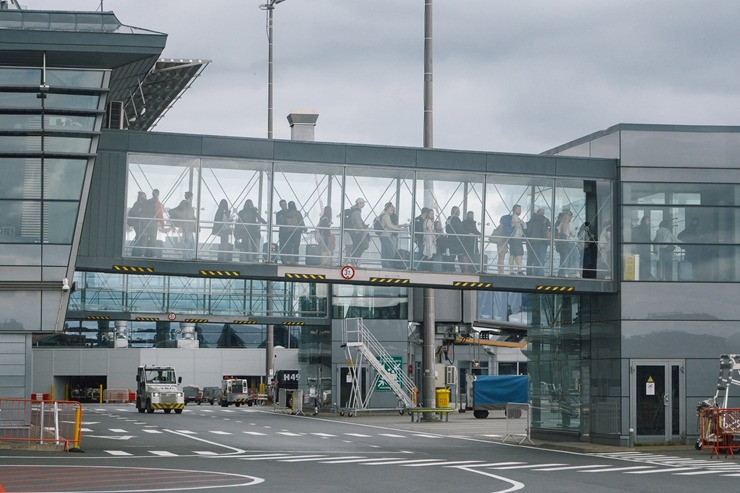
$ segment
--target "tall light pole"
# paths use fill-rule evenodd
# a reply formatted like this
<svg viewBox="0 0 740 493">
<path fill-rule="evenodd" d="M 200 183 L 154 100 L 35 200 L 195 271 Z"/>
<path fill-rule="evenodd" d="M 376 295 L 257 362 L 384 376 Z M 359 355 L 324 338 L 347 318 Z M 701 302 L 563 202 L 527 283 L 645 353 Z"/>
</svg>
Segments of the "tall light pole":
<svg viewBox="0 0 740 493">
<path fill-rule="evenodd" d="M 268 139 L 273 139 L 273 12 L 276 5 L 284 1 L 285 0 L 267 0 L 269 1 L 265 4 L 260 5 L 260 9 L 267 11 L 267 26 L 268 48 L 268 135 Z"/>
<path fill-rule="evenodd" d="M 268 62 L 268 127 L 267 138 L 272 140 L 273 136 L 273 12 L 277 4 L 285 0 L 268 0 L 266 4 L 260 5 L 260 9 L 267 11 Z M 268 324 L 266 328 L 265 359 L 266 366 L 265 371 L 266 376 L 265 383 L 269 385 L 275 376 L 274 367 L 274 324 Z M 268 280 L 266 284 L 266 313 L 271 318 L 273 310 L 273 282 Z M 267 222 L 271 225 L 271 220 Z"/>
<path fill-rule="evenodd" d="M 434 367 L 435 357 L 435 327 L 436 323 L 435 302 L 436 294 L 434 288 L 423 288 L 423 334 L 422 367 L 423 372 L 422 381 L 422 402 L 425 407 L 435 407 L 436 400 Z M 428 148 L 433 148 L 433 74 L 432 70 L 433 50 L 433 29 L 432 0 L 425 0 L 424 23 L 424 114 L 423 127 L 423 147 Z M 430 208 L 432 204 L 431 200 L 432 182 L 424 181 L 425 202 L 429 194 Z"/>
</svg>

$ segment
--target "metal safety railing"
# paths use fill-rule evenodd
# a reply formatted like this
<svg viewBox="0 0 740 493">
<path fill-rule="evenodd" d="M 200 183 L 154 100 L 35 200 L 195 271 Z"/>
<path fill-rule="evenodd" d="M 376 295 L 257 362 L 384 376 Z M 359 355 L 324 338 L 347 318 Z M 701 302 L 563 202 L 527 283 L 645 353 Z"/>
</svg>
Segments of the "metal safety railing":
<svg viewBox="0 0 740 493">
<path fill-rule="evenodd" d="M 81 440 L 82 407 L 79 402 L 71 401 L 22 399 L 8 399 L 0 398 L 0 442 L 19 442 L 31 445 L 46 445 L 63 447 L 66 451 L 79 448 Z"/>
<path fill-rule="evenodd" d="M 701 449 L 708 445 L 712 449 L 712 453 L 711 457 L 717 456 L 724 451 L 726 456 L 730 454 L 733 458 L 736 450 L 740 451 L 740 408 L 715 408 L 709 407 L 700 410 L 699 421 Z"/>
<path fill-rule="evenodd" d="M 518 444 L 522 444 L 526 441 L 532 444 L 531 435 L 531 405 L 526 403 L 507 403 L 505 408 L 506 424 L 506 433 L 502 441 L 505 442 L 510 439 Z"/>
</svg>

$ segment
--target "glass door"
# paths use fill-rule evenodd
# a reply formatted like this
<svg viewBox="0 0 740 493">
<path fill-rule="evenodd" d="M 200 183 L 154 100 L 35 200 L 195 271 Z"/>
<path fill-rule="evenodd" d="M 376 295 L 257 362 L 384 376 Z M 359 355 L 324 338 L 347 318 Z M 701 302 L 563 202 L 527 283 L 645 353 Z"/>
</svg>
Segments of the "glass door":
<svg viewBox="0 0 740 493">
<path fill-rule="evenodd" d="M 630 364 L 631 408 L 630 428 L 635 431 L 635 444 L 682 443 L 685 436 L 684 362 L 677 360 L 632 360 Z"/>
</svg>

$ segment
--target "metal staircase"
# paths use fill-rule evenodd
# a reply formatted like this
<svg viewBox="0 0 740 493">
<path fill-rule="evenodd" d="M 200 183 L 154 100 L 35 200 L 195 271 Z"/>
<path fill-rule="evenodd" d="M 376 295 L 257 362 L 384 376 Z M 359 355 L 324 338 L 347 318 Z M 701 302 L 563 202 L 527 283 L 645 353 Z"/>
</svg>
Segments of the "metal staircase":
<svg viewBox="0 0 740 493">
<path fill-rule="evenodd" d="M 401 412 L 416 405 L 416 399 L 417 389 L 413 381 L 402 369 L 394 373 L 390 372 L 387 368 L 395 361 L 392 357 L 366 327 L 360 318 L 343 320 L 342 333 L 342 345 L 345 349 L 352 379 L 350 396 L 347 407 L 350 416 L 361 410 L 367 410 L 370 399 L 378 382 L 382 379 L 398 398 Z M 362 371 L 368 363 L 375 371 L 375 377 L 364 397 L 362 393 Z"/>
</svg>

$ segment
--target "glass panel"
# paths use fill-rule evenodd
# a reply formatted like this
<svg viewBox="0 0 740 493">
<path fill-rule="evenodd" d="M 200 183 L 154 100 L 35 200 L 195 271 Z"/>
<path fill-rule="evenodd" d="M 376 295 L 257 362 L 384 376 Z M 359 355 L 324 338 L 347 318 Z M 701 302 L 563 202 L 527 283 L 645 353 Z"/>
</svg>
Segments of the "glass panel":
<svg viewBox="0 0 740 493">
<path fill-rule="evenodd" d="M 101 88 L 105 72 L 97 70 L 63 70 L 49 69 L 46 73 L 46 83 L 52 87 L 59 86 L 82 88 Z"/>
<path fill-rule="evenodd" d="M 35 68 L 0 68 L 0 87 L 5 85 L 20 86 L 28 86 L 37 87 L 41 83 L 42 77 L 41 69 Z"/>
<path fill-rule="evenodd" d="M 3 242 L 20 243 L 37 243 L 41 241 L 41 230 L 39 225 L 41 218 L 41 202 L 25 201 L 14 201 L 2 200 L 0 203 L 0 228 Z"/>
<path fill-rule="evenodd" d="M 73 238 L 74 228 L 76 224 L 78 207 L 79 202 L 60 202 L 44 202 L 45 211 L 48 218 L 45 229 L 44 241 L 50 243 L 71 244 Z"/>
<path fill-rule="evenodd" d="M 487 258 L 482 253 L 482 242 L 485 232 L 484 218 L 485 180 L 484 175 L 437 172 L 418 172 L 417 177 L 415 199 L 415 215 L 421 214 L 423 206 L 431 210 L 425 219 L 423 233 L 419 234 L 415 219 L 413 228 L 416 244 L 416 259 L 423 258 L 423 262 L 414 266 L 420 269 L 447 272 L 475 273 L 481 271 L 487 263 Z M 442 246 L 437 246 L 442 239 Z M 426 252 L 419 247 L 426 248 Z"/>
<path fill-rule="evenodd" d="M 46 159 L 44 163 L 44 199 L 65 199 L 80 200 L 87 162 L 83 160 Z"/>
<path fill-rule="evenodd" d="M 665 367 L 661 365 L 636 365 L 636 404 L 637 408 L 636 425 L 636 435 L 665 435 L 665 410 L 664 399 L 666 390 Z"/>
<path fill-rule="evenodd" d="M 4 92 L 0 92 L 0 108 L 9 108 L 40 109 L 42 99 L 38 98 L 36 93 Z"/>
<path fill-rule="evenodd" d="M 529 343 L 528 350 L 528 370 L 532 378 L 531 397 L 533 408 L 533 428 L 577 431 L 580 427 L 581 394 L 583 383 L 583 377 L 580 365 L 585 356 L 584 349 L 588 347 L 588 327 L 580 325 L 578 313 L 585 308 L 580 305 L 577 297 L 556 295 L 535 295 L 530 297 L 531 314 L 531 323 L 528 330 Z"/>
<path fill-rule="evenodd" d="M 131 155 L 129 159 L 127 187 L 127 214 L 124 256 L 147 256 L 167 258 L 184 258 L 191 259 L 195 257 L 195 234 L 197 227 L 195 212 L 198 212 L 198 189 L 200 160 L 192 157 L 137 155 Z M 189 217 L 173 218 L 181 211 L 189 212 Z M 190 195 L 188 201 L 184 200 L 187 191 Z"/>
<path fill-rule="evenodd" d="M 28 153 L 35 152 L 37 153 L 41 151 L 41 136 L 0 136 L 0 152 L 7 153 Z"/>
<path fill-rule="evenodd" d="M 358 171 L 347 167 L 343 198 L 340 191 L 338 199 L 343 200 L 342 213 L 342 227 L 345 233 L 342 239 L 344 250 L 343 262 L 357 265 L 381 267 L 388 269 L 408 269 L 413 248 L 409 228 L 414 216 L 413 199 L 413 170 L 364 168 Z M 376 219 L 382 222 L 382 228 L 376 224 Z M 421 200 L 421 195 L 416 195 L 417 202 Z"/>
<path fill-rule="evenodd" d="M 689 206 L 693 205 L 730 206 L 740 206 L 740 186 L 732 184 L 684 183 L 623 183 L 623 204 L 628 205 L 682 205 Z"/>
<path fill-rule="evenodd" d="M 740 258 L 737 253 L 740 246 L 740 207 L 709 207 L 697 206 L 650 208 L 631 206 L 623 208 L 622 215 L 624 247 L 623 252 L 625 269 L 623 275 L 624 280 L 707 281 L 730 282 L 740 278 Z"/>
<path fill-rule="evenodd" d="M 552 274 L 552 260 L 550 254 L 554 195 L 554 179 L 539 177 L 519 177 L 500 175 L 487 177 L 485 217 L 486 238 L 485 249 L 492 271 L 501 274 L 544 276 Z"/>
<path fill-rule="evenodd" d="M 679 397 L 680 381 L 680 365 L 671 365 L 671 429 L 672 435 L 680 435 L 680 401 Z"/>
<path fill-rule="evenodd" d="M 37 131 L 41 130 L 41 115 L 15 114 L 0 114 L 0 130 L 25 131 Z"/>
<path fill-rule="evenodd" d="M 19 158 L 0 158 L 0 173 L 2 173 L 2 180 L 0 180 L 0 197 L 7 199 L 35 199 L 41 197 L 41 159 Z"/>
<path fill-rule="evenodd" d="M 408 288 L 364 286 L 342 286 L 336 285 L 334 291 L 334 295 L 332 300 L 333 318 L 348 318 L 359 317 L 367 319 L 388 319 L 397 320 L 406 318 L 408 314 Z"/>
<path fill-rule="evenodd" d="M 264 260 L 262 253 L 263 243 L 267 238 L 268 203 L 269 193 L 267 184 L 272 169 L 267 163 L 241 160 L 229 160 L 203 159 L 202 164 L 202 178 L 200 212 L 199 258 L 214 260 L 221 262 L 247 261 L 256 263 Z M 233 254 L 234 250 L 241 251 L 239 255 Z"/>
<path fill-rule="evenodd" d="M 78 153 L 91 153 L 91 138 L 53 137 L 47 135 L 44 140 L 45 145 L 44 152 L 55 152 Z"/>
<path fill-rule="evenodd" d="M 95 126 L 96 118 L 93 116 L 86 116 L 66 115 L 62 116 L 58 115 L 51 115 L 47 114 L 44 118 L 45 129 L 53 131 L 57 130 L 62 131 L 93 131 Z"/>
<path fill-rule="evenodd" d="M 97 110 L 99 105 L 100 95 L 82 95 L 70 94 L 48 93 L 44 104 L 45 108 L 73 109 L 90 110 Z"/>
</svg>

